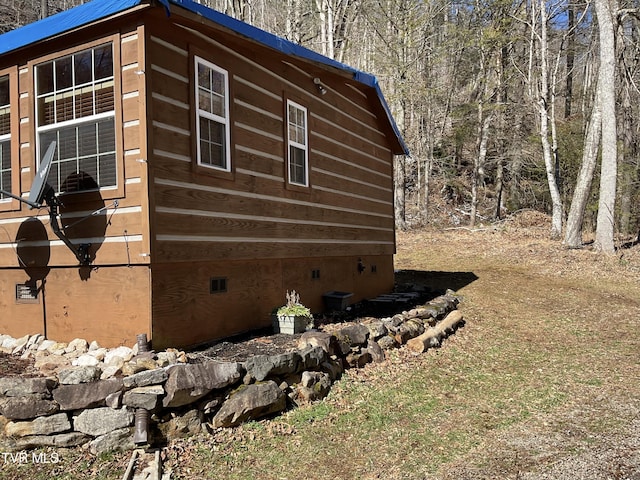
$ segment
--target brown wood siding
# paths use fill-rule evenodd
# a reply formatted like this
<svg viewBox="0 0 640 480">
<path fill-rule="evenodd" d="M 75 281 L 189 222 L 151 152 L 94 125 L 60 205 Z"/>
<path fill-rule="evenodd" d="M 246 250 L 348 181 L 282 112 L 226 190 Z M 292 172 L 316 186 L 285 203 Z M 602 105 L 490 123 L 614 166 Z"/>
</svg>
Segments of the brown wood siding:
<svg viewBox="0 0 640 480">
<path fill-rule="evenodd" d="M 260 188 L 260 178 L 254 180 L 256 187 L 254 191 L 241 194 L 230 188 L 200 185 L 189 189 L 189 184 L 173 180 L 160 180 L 156 181 L 157 212 L 165 208 L 182 209 L 188 214 L 189 210 L 211 211 L 213 213 L 239 214 L 247 216 L 270 216 L 276 221 L 280 217 L 284 221 L 315 222 L 319 224 L 328 222 L 348 226 L 370 227 L 374 229 L 385 229 L 389 231 L 394 230 L 388 223 L 388 215 L 383 213 L 357 211 L 349 204 L 329 207 L 314 203 L 310 197 L 300 201 L 293 195 L 280 197 L 265 188 Z M 276 190 L 278 183 L 265 180 L 264 183 Z M 215 209 L 211 209 L 210 205 L 215 205 Z"/>
<path fill-rule="evenodd" d="M 305 256 L 311 258 L 318 258 L 337 255 L 390 255 L 394 245 L 375 242 L 368 244 L 361 242 L 354 243 L 340 242 L 329 242 L 325 240 L 319 240 L 312 242 L 308 240 L 282 241 L 271 240 L 260 242 L 253 238 L 231 238 L 226 242 L 221 239 L 210 239 L 203 236 L 201 242 L 196 238 L 180 238 L 181 241 L 167 241 L 159 240 L 156 255 L 166 256 L 177 262 L 186 262 L 193 258 L 202 261 L 213 258 L 239 259 L 254 258 L 297 258 Z"/>
<path fill-rule="evenodd" d="M 339 291 L 353 293 L 348 302 L 354 303 L 373 298 L 381 294 L 391 292 L 394 286 L 394 273 L 392 257 L 385 255 L 358 255 L 356 256 L 331 256 L 321 259 L 308 258 L 286 259 L 282 260 L 282 285 L 284 290 L 290 290 L 294 289 L 300 294 L 301 302 L 308 306 L 314 313 L 322 312 L 325 308 L 322 295 L 330 291 Z M 312 278 L 312 270 L 317 270 L 319 275 L 317 279 Z M 361 273 L 358 268 L 359 263 L 365 267 Z M 284 304 L 284 294 L 279 302 Z"/>
<path fill-rule="evenodd" d="M 368 228 L 362 228 L 348 227 L 336 224 L 316 224 L 306 225 L 297 220 L 286 223 L 277 219 L 271 220 L 273 217 L 262 219 L 256 216 L 250 216 L 238 217 L 234 214 L 213 216 L 209 217 L 196 211 L 190 214 L 176 215 L 171 211 L 158 214 L 158 222 L 168 222 L 164 235 L 187 235 L 196 236 L 204 232 L 209 236 L 222 238 L 230 236 L 229 232 L 233 233 L 233 237 L 248 238 L 254 238 L 262 241 L 271 239 L 287 241 L 291 239 L 310 240 L 325 238 L 337 243 L 339 240 L 356 241 L 362 238 L 364 230 L 377 239 L 384 236 L 385 232 Z M 391 238 L 386 231 L 387 241 Z"/>
<path fill-rule="evenodd" d="M 92 260 L 94 265 L 149 263 L 148 209 L 145 165 L 146 153 L 144 134 L 146 130 L 146 105 L 144 99 L 144 45 L 144 28 L 134 24 L 129 26 L 119 25 L 122 35 L 113 35 L 100 29 L 95 35 L 106 35 L 93 39 L 85 37 L 87 44 L 57 53 L 36 47 L 23 55 L 30 60 L 19 67 L 19 131 L 14 141 L 19 145 L 21 194 L 27 195 L 35 173 L 35 137 L 33 70 L 39 62 L 107 41 L 113 41 L 116 92 L 122 93 L 116 100 L 116 127 L 121 130 L 117 135 L 120 145 L 117 149 L 124 161 L 118 162 L 118 188 L 64 196 L 60 222 L 63 227 L 75 224 L 66 234 L 73 243 L 91 243 Z M 16 267 L 21 264 L 16 251 L 18 246 L 29 245 L 20 239 L 20 233 L 38 216 L 43 227 L 44 236 L 25 240 L 41 249 L 46 249 L 49 266 L 72 266 L 78 263 L 74 255 L 55 235 L 50 228 L 47 208 L 36 211 L 22 205 L 19 212 L 0 213 L 0 221 L 4 234 L 0 239 L 0 267 Z"/>
<path fill-rule="evenodd" d="M 153 310 L 154 324 L 152 338 L 154 349 L 170 346 L 190 346 L 270 325 L 270 312 L 273 307 L 271 300 L 280 296 L 280 261 L 242 262 L 231 262 L 225 261 L 159 265 L 152 266 L 153 278 Z M 210 281 L 212 277 L 226 278 L 228 289 L 226 293 L 210 293 Z"/>
<path fill-rule="evenodd" d="M 139 333 L 150 334 L 149 321 L 149 267 L 143 266 L 98 269 L 84 272 L 85 282 L 80 279 L 80 272 L 75 269 L 53 269 L 47 273 L 45 288 L 39 292 L 37 303 L 15 303 L 15 285 L 29 282 L 29 276 L 19 269 L 4 270 L 0 276 L 0 331 L 18 338 L 28 334 L 41 333 L 52 339 L 67 342 L 75 338 L 97 340 L 103 347 L 114 347 L 120 345 L 133 346 Z"/>
<path fill-rule="evenodd" d="M 96 339 L 102 346 L 111 347 L 122 345 L 133 346 L 137 334 L 144 333 L 150 334 L 149 322 L 150 314 L 149 299 L 150 277 L 149 268 L 145 266 L 129 267 L 124 266 L 92 270 L 87 281 L 78 281 L 79 272 L 74 269 L 55 269 L 48 275 L 46 287 L 47 335 L 59 341 L 69 341 L 75 338 Z"/>
<path fill-rule="evenodd" d="M 149 22 L 151 37 L 147 47 L 152 105 L 153 183 L 156 212 L 154 219 L 155 231 L 154 262 L 199 260 L 209 258 L 295 258 L 303 256 L 318 257 L 328 255 L 393 255 L 394 234 L 392 194 L 392 156 L 388 141 L 365 95 L 328 74 L 321 75 L 323 82 L 336 91 L 320 97 L 313 81 L 313 67 L 288 64 L 289 59 L 266 50 L 248 48 L 218 32 L 209 32 L 213 41 L 184 29 L 171 27 L 163 21 L 157 24 Z M 191 51 L 228 71 L 231 91 L 232 157 L 233 178 L 204 174 L 195 164 L 195 139 L 191 129 L 195 113 L 188 105 L 193 95 L 193 56 Z M 287 98 L 308 108 L 310 188 L 288 188 L 285 181 L 286 156 L 285 113 Z"/>
<path fill-rule="evenodd" d="M 19 284 L 33 283 L 32 277 L 23 270 L 18 268 L 2 270 L 0 274 L 0 332 L 11 335 L 15 338 L 19 338 L 27 334 L 31 335 L 35 333 L 44 333 L 44 325 L 43 306 L 40 294 L 36 303 L 24 303 L 20 304 L 16 303 L 16 285 Z M 31 275 L 38 277 L 35 271 L 30 270 Z"/>
<path fill-rule="evenodd" d="M 300 293 L 301 301 L 316 313 L 324 310 L 322 294 L 332 290 L 354 293 L 349 301 L 356 302 L 389 291 L 393 288 L 393 265 L 390 256 L 330 256 L 316 259 L 306 257 L 283 260 L 278 259 L 249 261 L 245 260 L 152 265 L 153 314 L 154 322 L 152 337 L 154 349 L 192 346 L 244 332 L 271 325 L 270 313 L 276 308 L 284 304 L 286 291 L 294 289 Z M 226 278 L 227 291 L 222 293 L 210 293 L 210 282 L 211 278 Z M 359 273 L 357 267 L 360 259 L 366 267 L 364 272 Z M 320 279 L 312 278 L 312 270 L 319 271 Z M 376 272 L 370 270 L 375 264 Z"/>
</svg>

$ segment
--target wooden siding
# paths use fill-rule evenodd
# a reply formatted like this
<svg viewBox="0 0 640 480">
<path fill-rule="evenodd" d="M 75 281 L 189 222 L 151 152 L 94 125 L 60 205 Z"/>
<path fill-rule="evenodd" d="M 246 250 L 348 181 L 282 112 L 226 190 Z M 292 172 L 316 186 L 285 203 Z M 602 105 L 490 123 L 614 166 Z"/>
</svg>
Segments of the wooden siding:
<svg viewBox="0 0 640 480">
<path fill-rule="evenodd" d="M 393 289 L 393 264 L 390 256 L 376 257 L 349 257 L 337 256 L 321 258 L 222 261 L 156 265 L 152 265 L 153 319 L 152 339 L 154 350 L 170 346 L 187 347 L 201 344 L 258 328 L 271 326 L 271 311 L 285 302 L 285 291 L 294 288 L 300 293 L 302 301 L 317 313 L 324 309 L 322 295 L 330 290 L 353 292 L 352 303 Z M 210 282 L 212 278 L 226 278 L 227 292 L 211 293 Z M 359 273 L 357 267 L 360 259 L 366 267 L 364 272 Z M 319 272 L 320 279 L 312 278 L 312 270 Z"/>
<path fill-rule="evenodd" d="M 155 201 L 153 261 L 162 263 L 218 259 L 267 259 L 332 256 L 393 255 L 395 238 L 392 193 L 392 153 L 386 132 L 379 126 L 382 122 L 372 111 L 370 99 L 351 81 L 260 47 L 252 47 L 234 37 L 218 31 L 184 21 L 184 27 L 176 27 L 159 18 L 157 22 L 148 22 L 150 36 L 147 48 L 149 97 L 152 186 Z M 193 100 L 194 96 L 193 65 L 195 54 L 229 71 L 231 98 L 232 174 L 227 176 L 196 165 Z M 288 185 L 286 181 L 286 103 L 288 98 L 308 108 L 309 156 L 309 189 Z M 320 95 L 312 79 L 318 76 L 329 91 L 326 95 Z"/>
<path fill-rule="evenodd" d="M 0 332 L 19 338 L 24 335 L 37 333 L 46 334 L 48 338 L 66 342 L 76 338 L 96 340 L 104 347 L 113 347 L 121 345 L 133 346 L 138 333 L 150 333 L 150 275 L 148 266 L 132 267 L 114 267 L 97 269 L 53 269 L 42 273 L 46 278 L 46 283 L 39 293 L 37 303 L 15 303 L 15 285 L 27 283 L 31 278 L 21 269 L 5 269 L 0 276 Z M 84 275 L 83 281 L 79 275 Z"/>
<path fill-rule="evenodd" d="M 96 266 L 116 264 L 129 265 L 149 262 L 148 205 L 146 162 L 146 114 L 144 64 L 144 28 L 134 24 L 120 27 L 121 34 L 114 35 L 99 29 L 96 38 L 88 38 L 84 35 L 84 43 L 58 51 L 44 51 L 41 46 L 34 46 L 22 55 L 29 61 L 17 66 L 19 105 L 16 112 L 16 128 L 12 132 L 12 142 L 19 157 L 19 166 L 15 173 L 19 177 L 20 193 L 27 197 L 36 171 L 35 152 L 36 128 L 35 115 L 34 69 L 41 62 L 109 41 L 114 45 L 114 59 L 116 94 L 117 166 L 118 188 L 78 194 L 65 195 L 62 199 L 60 223 L 63 227 L 73 226 L 66 231 L 73 244 L 91 243 L 92 264 Z M 20 266 L 17 250 L 30 242 L 37 248 L 49 248 L 49 266 L 71 266 L 79 264 L 73 253 L 54 234 L 50 227 L 46 208 L 36 211 L 19 203 L 13 211 L 0 213 L 0 268 L 11 268 Z M 22 224 L 35 219 L 42 223 L 46 234 L 43 238 L 26 238 L 20 236 Z M 65 45 L 74 45 L 70 39 Z"/>
</svg>

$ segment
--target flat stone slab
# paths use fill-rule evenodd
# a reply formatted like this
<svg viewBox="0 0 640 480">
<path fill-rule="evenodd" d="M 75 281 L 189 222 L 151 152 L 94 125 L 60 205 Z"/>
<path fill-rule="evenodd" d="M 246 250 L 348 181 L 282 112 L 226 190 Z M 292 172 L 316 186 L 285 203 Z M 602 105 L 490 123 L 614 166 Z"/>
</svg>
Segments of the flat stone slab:
<svg viewBox="0 0 640 480">
<path fill-rule="evenodd" d="M 239 363 L 226 363 L 208 362 L 200 364 L 191 364 L 171 366 L 168 370 L 168 378 L 164 386 L 166 393 L 163 403 L 164 408 L 177 407 L 187 405 L 196 401 L 215 389 L 222 389 L 239 382 L 245 372 L 244 367 Z"/>
<path fill-rule="evenodd" d="M 107 396 L 123 389 L 123 384 L 121 379 L 108 379 L 94 382 L 75 385 L 61 385 L 53 391 L 53 398 L 60 406 L 60 410 L 76 410 L 103 405 Z"/>
</svg>

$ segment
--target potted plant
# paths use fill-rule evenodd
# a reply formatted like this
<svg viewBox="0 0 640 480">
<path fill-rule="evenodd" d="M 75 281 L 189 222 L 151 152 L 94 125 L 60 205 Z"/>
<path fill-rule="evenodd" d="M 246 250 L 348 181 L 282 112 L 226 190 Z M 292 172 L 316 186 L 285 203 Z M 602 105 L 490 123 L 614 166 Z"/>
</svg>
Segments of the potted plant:
<svg viewBox="0 0 640 480">
<path fill-rule="evenodd" d="M 292 292 L 287 291 L 286 296 L 286 304 L 276 309 L 273 319 L 273 325 L 275 333 L 284 333 L 288 334 L 301 333 L 308 329 L 313 327 L 313 316 L 309 308 L 300 303 L 300 296 L 294 289 Z"/>
</svg>

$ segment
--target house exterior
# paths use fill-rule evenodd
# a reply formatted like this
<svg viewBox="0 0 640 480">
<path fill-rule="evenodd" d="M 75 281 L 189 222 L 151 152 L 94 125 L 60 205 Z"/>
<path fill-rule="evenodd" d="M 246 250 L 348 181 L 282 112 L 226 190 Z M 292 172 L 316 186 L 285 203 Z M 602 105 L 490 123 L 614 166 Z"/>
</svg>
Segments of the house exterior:
<svg viewBox="0 0 640 480">
<path fill-rule="evenodd" d="M 99 341 L 103 346 L 132 345 L 138 334 L 146 333 L 156 348 L 192 346 L 270 325 L 270 311 L 285 302 L 285 291 L 295 289 L 314 313 L 323 310 L 323 293 L 334 290 L 353 293 L 353 303 L 393 289 L 394 222 L 392 157 L 407 151 L 375 78 L 188 0 L 95 0 L 0 36 L 0 332 L 18 336 L 37 333 L 65 342 L 77 337 Z M 89 262 L 80 262 L 76 251 L 53 233 L 49 208 L 32 208 L 18 198 L 27 198 L 45 151 L 53 140 L 57 145 L 48 179 L 59 203 L 57 220 L 69 244 L 86 253 Z"/>
</svg>

